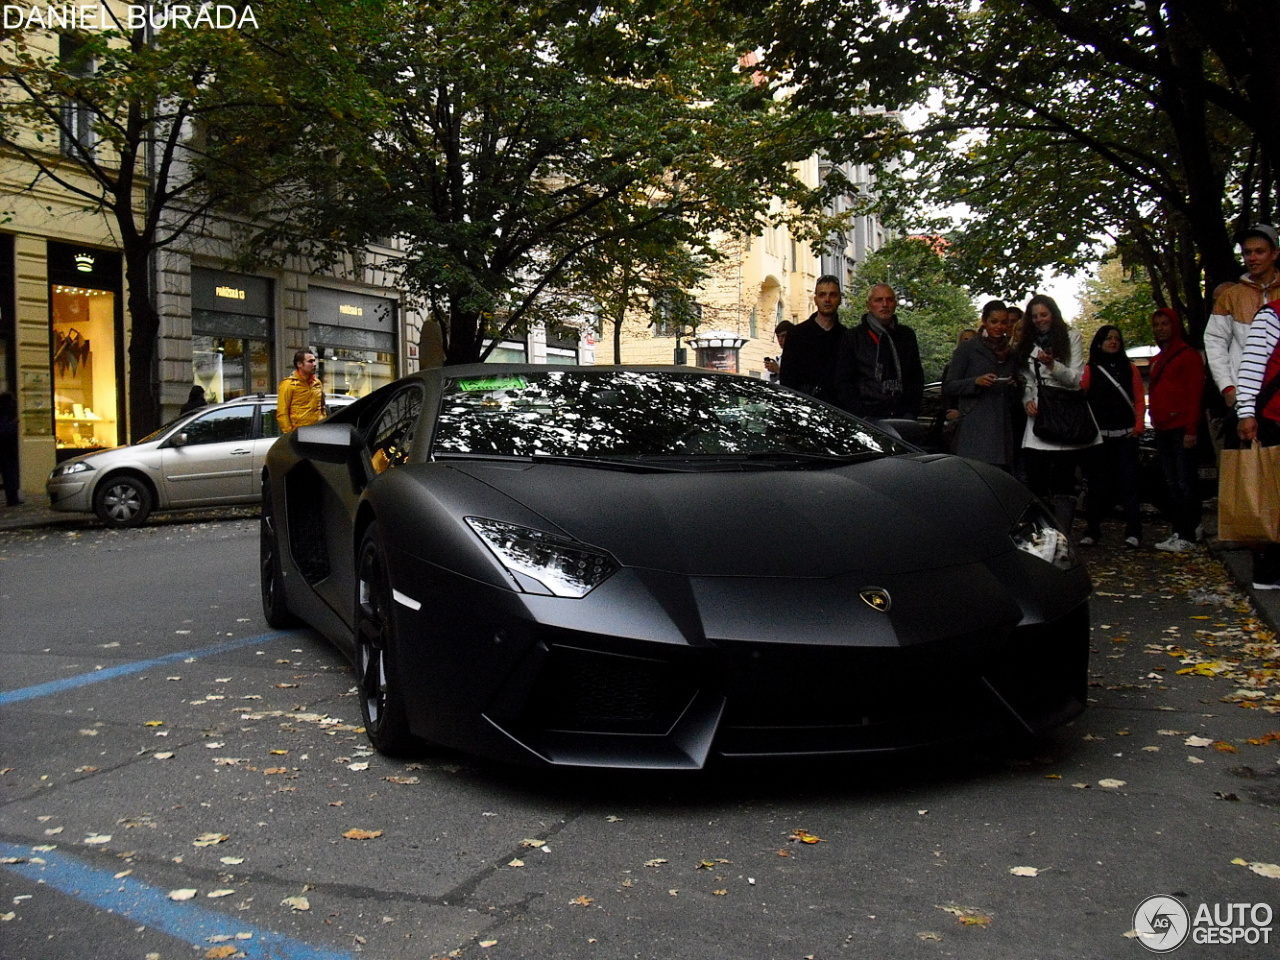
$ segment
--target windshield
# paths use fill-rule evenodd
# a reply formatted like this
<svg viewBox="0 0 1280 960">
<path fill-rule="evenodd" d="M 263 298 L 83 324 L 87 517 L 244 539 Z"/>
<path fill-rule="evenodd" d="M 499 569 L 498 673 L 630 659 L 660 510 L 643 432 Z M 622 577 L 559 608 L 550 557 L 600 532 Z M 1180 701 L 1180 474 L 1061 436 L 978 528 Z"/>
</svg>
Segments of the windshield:
<svg viewBox="0 0 1280 960">
<path fill-rule="evenodd" d="M 693 372 L 629 370 L 550 370 L 544 372 L 447 380 L 433 438 L 432 455 L 555 456 L 585 458 L 648 458 L 705 456 L 806 456 L 839 458 L 909 452 L 912 448 L 864 423 L 816 401 L 752 378 Z"/>
</svg>

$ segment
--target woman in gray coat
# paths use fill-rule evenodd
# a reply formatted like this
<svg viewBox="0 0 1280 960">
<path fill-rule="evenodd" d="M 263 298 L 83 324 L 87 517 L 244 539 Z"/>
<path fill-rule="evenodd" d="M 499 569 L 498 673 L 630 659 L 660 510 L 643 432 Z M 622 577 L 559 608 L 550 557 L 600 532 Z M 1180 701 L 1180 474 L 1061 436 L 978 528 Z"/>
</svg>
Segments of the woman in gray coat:
<svg viewBox="0 0 1280 960">
<path fill-rule="evenodd" d="M 1010 346 L 1010 327 L 1006 305 L 997 299 L 983 306 L 979 334 L 958 346 L 948 366 L 943 387 L 944 393 L 961 411 L 954 438 L 954 453 L 979 460 L 1010 470 L 1015 460 L 1017 439 L 1013 430 L 1013 410 L 1021 395 L 1021 379 L 1018 375 L 1019 361 Z"/>
</svg>

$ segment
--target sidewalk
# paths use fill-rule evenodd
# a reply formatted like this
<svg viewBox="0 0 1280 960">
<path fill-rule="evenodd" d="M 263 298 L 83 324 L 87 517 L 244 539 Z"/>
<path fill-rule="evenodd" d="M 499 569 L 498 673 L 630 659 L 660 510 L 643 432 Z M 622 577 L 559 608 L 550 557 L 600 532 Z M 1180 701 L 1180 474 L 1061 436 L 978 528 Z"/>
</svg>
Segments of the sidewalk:
<svg viewBox="0 0 1280 960">
<path fill-rule="evenodd" d="M 56 511 L 49 508 L 47 496 L 27 494 L 23 503 L 16 506 L 0 506 L 0 531 L 43 529 L 103 529 L 103 525 L 90 513 Z M 177 511 L 166 511 L 152 515 L 146 523 L 151 525 L 256 518 L 260 511 L 256 504 L 226 507 L 211 507 Z"/>
</svg>

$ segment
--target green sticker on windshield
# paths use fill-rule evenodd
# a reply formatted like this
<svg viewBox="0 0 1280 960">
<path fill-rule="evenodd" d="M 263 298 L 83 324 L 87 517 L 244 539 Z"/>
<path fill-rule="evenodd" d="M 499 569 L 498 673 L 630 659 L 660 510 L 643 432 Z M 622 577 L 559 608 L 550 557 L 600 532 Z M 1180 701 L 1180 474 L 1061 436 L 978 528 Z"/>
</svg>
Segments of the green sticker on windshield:
<svg viewBox="0 0 1280 960">
<path fill-rule="evenodd" d="M 494 377 L 467 379 L 461 379 L 456 382 L 459 389 L 468 392 L 484 392 L 509 389 L 519 389 L 527 387 L 527 382 L 524 378 L 515 376 L 507 377 Z"/>
</svg>

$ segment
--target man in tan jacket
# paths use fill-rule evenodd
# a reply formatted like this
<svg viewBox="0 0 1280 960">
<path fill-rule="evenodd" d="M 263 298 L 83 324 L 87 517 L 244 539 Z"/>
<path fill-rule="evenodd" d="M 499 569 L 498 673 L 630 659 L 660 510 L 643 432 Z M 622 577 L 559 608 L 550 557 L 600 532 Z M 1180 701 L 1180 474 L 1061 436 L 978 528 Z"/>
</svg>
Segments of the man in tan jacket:
<svg viewBox="0 0 1280 960">
<path fill-rule="evenodd" d="M 1204 335 L 1205 352 L 1210 372 L 1228 408 L 1234 408 L 1240 365 L 1251 322 L 1259 310 L 1270 301 L 1280 298 L 1280 271 L 1277 267 L 1277 260 L 1280 256 L 1280 238 L 1275 227 L 1269 224 L 1256 224 L 1235 235 L 1247 270 L 1238 282 L 1230 285 L 1217 296 Z"/>
</svg>

